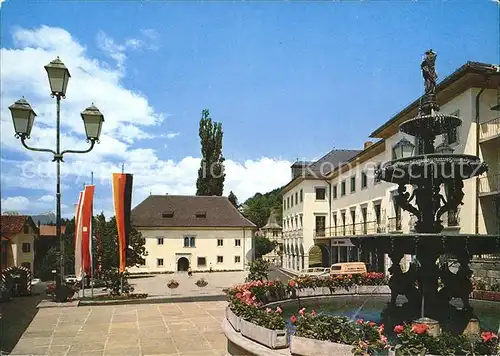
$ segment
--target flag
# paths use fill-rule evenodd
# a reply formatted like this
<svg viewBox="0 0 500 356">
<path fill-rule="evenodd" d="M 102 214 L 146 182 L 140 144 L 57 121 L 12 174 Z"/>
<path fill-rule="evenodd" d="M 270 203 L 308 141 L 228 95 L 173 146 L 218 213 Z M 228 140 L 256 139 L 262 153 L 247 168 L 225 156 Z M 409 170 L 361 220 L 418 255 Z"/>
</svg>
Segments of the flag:
<svg viewBox="0 0 500 356">
<path fill-rule="evenodd" d="M 82 229 L 81 254 L 82 252 L 82 268 L 86 276 L 91 276 L 92 250 L 92 239 L 91 235 L 92 223 L 92 218 L 93 214 L 92 210 L 93 202 L 93 198 L 95 187 L 94 185 L 86 186 L 85 187 L 83 195 L 82 208 L 81 216 L 80 217 Z"/>
<path fill-rule="evenodd" d="M 75 272 L 76 280 L 80 281 L 82 278 L 83 269 L 82 268 L 82 249 L 81 251 L 82 243 L 82 233 L 81 218 L 80 220 L 83 198 L 83 192 L 80 192 L 75 214 Z"/>
<path fill-rule="evenodd" d="M 130 223 L 131 208 L 132 186 L 133 177 L 131 174 L 119 173 L 113 173 L 112 183 L 113 199 L 118 235 L 119 261 L 120 265 L 120 272 L 124 272 L 126 268 L 127 251 L 129 244 L 129 237 L 131 228 Z"/>
</svg>

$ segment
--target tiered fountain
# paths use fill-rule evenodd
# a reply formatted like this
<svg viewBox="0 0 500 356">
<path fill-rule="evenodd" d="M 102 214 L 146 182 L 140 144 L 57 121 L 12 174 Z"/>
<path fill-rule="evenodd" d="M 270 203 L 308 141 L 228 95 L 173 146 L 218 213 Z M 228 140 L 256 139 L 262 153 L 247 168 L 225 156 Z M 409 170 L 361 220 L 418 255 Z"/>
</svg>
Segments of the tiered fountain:
<svg viewBox="0 0 500 356">
<path fill-rule="evenodd" d="M 421 100 L 418 116 L 400 125 L 400 131 L 416 138 L 419 155 L 412 155 L 394 160 L 387 163 L 375 173 L 376 179 L 398 184 L 398 192 L 396 204 L 413 215 L 416 220 L 414 228 L 415 233 L 411 235 L 397 235 L 371 236 L 351 240 L 363 249 L 383 251 L 389 255 L 393 264 L 389 271 L 392 276 L 389 284 L 392 292 L 393 305 L 398 294 L 406 295 L 408 301 L 407 308 L 417 312 L 420 317 L 419 322 L 435 323 L 430 317 L 437 320 L 447 319 L 450 315 L 449 302 L 453 297 L 462 297 L 464 308 L 460 311 L 464 326 L 475 317 L 469 305 L 469 296 L 472 290 L 472 284 L 470 280 L 472 273 L 468 265 L 473 254 L 496 253 L 500 252 L 500 239 L 496 236 L 457 234 L 441 234 L 443 227 L 441 218 L 445 213 L 456 214 L 458 207 L 462 204 L 464 180 L 484 173 L 489 168 L 477 156 L 453 153 L 452 149 L 445 143 L 435 147 L 435 140 L 438 135 L 446 134 L 462 124 L 457 116 L 441 114 L 436 99 L 436 83 L 437 75 L 435 69 L 436 54 L 430 49 L 425 54 L 421 67 L 425 83 L 425 93 Z M 440 256 L 454 256 L 460 265 L 457 273 L 451 273 L 446 264 L 439 266 L 437 262 Z M 406 274 L 401 269 L 399 263 L 404 254 L 414 255 L 416 259 Z M 413 188 L 411 194 L 407 190 L 408 185 Z"/>
</svg>

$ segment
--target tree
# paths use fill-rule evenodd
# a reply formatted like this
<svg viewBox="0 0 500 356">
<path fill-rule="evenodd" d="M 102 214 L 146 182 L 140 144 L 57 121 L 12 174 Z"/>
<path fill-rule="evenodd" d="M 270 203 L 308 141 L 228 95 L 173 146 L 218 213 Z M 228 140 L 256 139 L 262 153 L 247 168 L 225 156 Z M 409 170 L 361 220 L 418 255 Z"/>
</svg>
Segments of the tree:
<svg viewBox="0 0 500 356">
<path fill-rule="evenodd" d="M 255 239 L 255 252 L 256 258 L 259 258 L 268 253 L 272 252 L 276 247 L 277 246 L 276 241 L 271 241 L 267 238 L 262 236 L 256 236 Z"/>
<path fill-rule="evenodd" d="M 260 228 L 266 224 L 272 210 L 276 213 L 278 223 L 280 223 L 282 219 L 282 195 L 281 193 L 282 187 L 281 187 L 264 194 L 257 193 L 252 197 L 246 200 L 244 204 L 243 215 L 246 217 Z"/>
<path fill-rule="evenodd" d="M 228 198 L 229 201 L 237 208 L 238 208 L 238 200 L 235 194 L 231 191 L 230 192 Z"/>
<path fill-rule="evenodd" d="M 210 117 L 209 110 L 205 109 L 202 112 L 202 116 L 199 127 L 199 133 L 201 144 L 201 149 L 202 157 L 196 185 L 197 189 L 196 195 L 201 196 L 222 196 L 225 178 L 224 167 L 224 158 L 222 152 L 222 144 L 223 132 L 221 123 L 213 122 Z"/>
</svg>

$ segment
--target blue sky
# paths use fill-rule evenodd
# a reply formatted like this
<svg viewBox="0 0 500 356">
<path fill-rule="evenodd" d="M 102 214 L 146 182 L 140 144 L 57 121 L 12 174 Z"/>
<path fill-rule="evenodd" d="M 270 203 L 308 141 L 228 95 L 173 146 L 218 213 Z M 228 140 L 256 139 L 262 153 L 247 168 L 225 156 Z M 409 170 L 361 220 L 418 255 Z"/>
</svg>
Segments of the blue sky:
<svg viewBox="0 0 500 356">
<path fill-rule="evenodd" d="M 441 79 L 469 60 L 499 64 L 498 5 L 492 1 L 438 1 L 290 2 L 180 2 L 56 1 L 34 2 L 6 0 L 1 9 L 1 51 L 41 47 L 47 53 L 55 53 L 57 42 L 46 44 L 44 38 L 12 37 L 18 31 L 37 31 L 42 25 L 66 31 L 73 41 L 85 48 L 84 58 L 99 62 L 100 68 L 121 73 L 115 85 L 142 96 L 155 114 L 145 113 L 154 122 L 141 127 L 142 131 L 153 136 L 147 139 L 129 139 L 125 151 L 144 149 L 162 162 L 171 161 L 177 172 L 187 157 L 199 158 L 200 154 L 198 127 L 201 109 L 208 108 L 214 120 L 222 122 L 224 131 L 224 154 L 233 166 L 231 181 L 227 185 L 243 199 L 259 190 L 266 191 L 287 182 L 289 175 L 288 163 L 298 157 L 309 159 L 318 157 L 333 148 L 360 148 L 371 132 L 416 98 L 424 90 L 419 67 L 422 54 L 429 47 L 438 52 L 437 70 Z M 138 199 L 151 189 L 155 194 L 166 189 L 171 193 L 194 193 L 195 177 L 183 171 L 174 177 L 156 176 L 157 181 L 140 182 Z M 47 189 L 16 187 L 2 179 L 2 200 L 9 205 L 6 199 L 22 196 L 31 201 L 52 193 Z M 7 144 L 2 136 L 2 168 L 10 169 L 20 162 L 31 159 L 48 160 L 46 156 L 30 155 Z M 98 161 L 116 165 L 125 159 L 103 153 Z M 76 196 L 78 189 L 72 178 L 66 182 L 65 194 Z M 4 81 L 1 95 L 9 98 L 22 93 L 7 87 Z M 110 211 L 108 186 L 103 189 L 103 209 Z M 132 126 L 141 124 L 141 115 L 136 115 L 127 122 Z M 109 132 L 110 136 L 123 143 L 125 139 L 116 132 Z M 93 159 L 90 154 L 77 159 L 85 162 Z M 2 74 L 13 69 L 2 65 Z M 2 102 L 2 114 L 10 103 Z M 69 130 L 73 137 L 79 137 L 77 132 Z M 105 99 L 101 96 L 94 99 L 97 103 Z M 2 128 L 10 123 L 2 119 Z M 37 70 L 43 74 L 43 63 Z M 277 178 L 261 180 L 268 175 Z M 62 57 L 68 67 L 72 65 Z"/>
</svg>

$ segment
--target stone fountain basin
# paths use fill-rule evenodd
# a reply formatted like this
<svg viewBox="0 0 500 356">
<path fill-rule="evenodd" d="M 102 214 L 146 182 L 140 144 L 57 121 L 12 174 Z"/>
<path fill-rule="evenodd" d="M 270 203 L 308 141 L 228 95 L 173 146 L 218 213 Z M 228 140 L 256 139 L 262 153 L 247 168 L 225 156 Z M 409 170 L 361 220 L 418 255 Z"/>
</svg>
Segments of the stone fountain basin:
<svg viewBox="0 0 500 356">
<path fill-rule="evenodd" d="M 434 135 L 440 135 L 449 132 L 449 130 L 457 127 L 461 125 L 462 120 L 456 116 L 452 115 L 447 115 L 436 113 L 432 115 L 426 115 L 418 116 L 405 122 L 400 125 L 400 131 L 408 134 L 412 136 L 418 136 L 422 134 L 432 133 Z"/>
<path fill-rule="evenodd" d="M 435 179 L 443 182 L 449 180 L 460 179 L 464 180 L 481 174 L 487 171 L 488 167 L 486 163 L 481 162 L 478 156 L 462 154 L 444 154 L 436 153 L 409 157 L 388 162 L 384 165 L 379 173 L 379 178 L 384 181 L 400 184 L 417 184 L 424 181 L 428 181 L 431 176 Z"/>
</svg>

